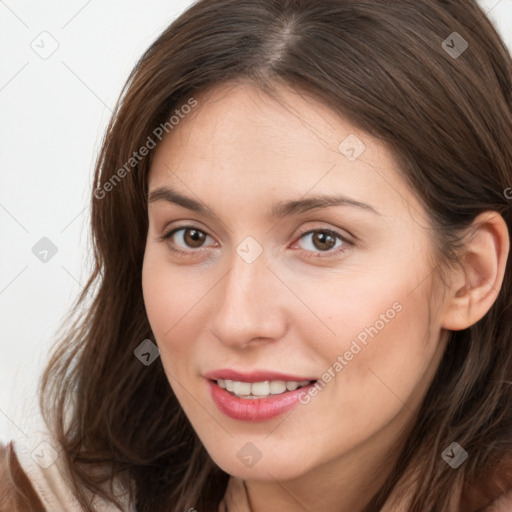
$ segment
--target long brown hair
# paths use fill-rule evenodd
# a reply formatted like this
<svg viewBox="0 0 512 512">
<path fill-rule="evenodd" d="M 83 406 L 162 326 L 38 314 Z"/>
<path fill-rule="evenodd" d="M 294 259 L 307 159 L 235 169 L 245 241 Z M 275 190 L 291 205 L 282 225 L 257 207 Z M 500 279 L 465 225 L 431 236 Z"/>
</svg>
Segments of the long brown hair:
<svg viewBox="0 0 512 512">
<path fill-rule="evenodd" d="M 354 125 L 385 142 L 395 155 L 402 173 L 429 213 L 442 259 L 453 263 L 461 232 L 484 210 L 501 213 L 511 232 L 512 216 L 508 187 L 512 186 L 512 60 L 503 42 L 477 2 L 467 0 L 199 0 L 170 25 L 142 56 L 126 83 L 106 133 L 96 167 L 92 211 L 93 272 L 69 314 L 68 324 L 41 381 L 41 409 L 62 449 L 78 500 L 88 512 L 94 509 L 85 490 L 115 501 L 108 483 L 115 476 L 131 490 L 139 512 L 199 510 L 216 512 L 229 477 L 212 462 L 173 394 L 159 359 L 147 368 L 133 354 L 144 339 L 154 339 L 144 308 L 141 273 L 148 226 L 147 185 L 151 154 L 125 165 L 170 115 L 208 87 L 233 80 L 249 80 L 271 94 L 281 83 L 313 94 Z M 471 328 L 452 333 L 444 356 L 397 463 L 387 481 L 366 508 L 366 512 L 378 510 L 404 475 L 419 475 L 410 512 L 450 511 L 454 496 L 461 496 L 457 506 L 462 507 L 479 488 L 490 499 L 495 475 L 512 451 L 512 271 L 509 257 L 503 286 L 491 310 Z M 455 471 L 440 456 L 454 440 L 470 454 L 468 460 Z M 465 50 L 456 56 L 448 49 Z"/>
</svg>

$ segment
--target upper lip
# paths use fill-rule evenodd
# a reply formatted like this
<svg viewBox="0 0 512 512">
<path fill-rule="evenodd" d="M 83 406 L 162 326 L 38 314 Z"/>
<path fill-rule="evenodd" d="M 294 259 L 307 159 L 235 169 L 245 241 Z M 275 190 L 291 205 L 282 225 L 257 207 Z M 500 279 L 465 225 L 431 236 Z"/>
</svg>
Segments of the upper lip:
<svg viewBox="0 0 512 512">
<path fill-rule="evenodd" d="M 262 370 L 253 370 L 249 372 L 243 372 L 230 369 L 218 369 L 216 370 L 210 371 L 204 374 L 205 378 L 212 380 L 224 379 L 243 382 L 252 382 L 250 383 L 258 382 L 282 380 L 283 381 L 296 381 L 296 382 L 316 380 L 315 377 L 291 375 L 277 372 Z"/>
</svg>

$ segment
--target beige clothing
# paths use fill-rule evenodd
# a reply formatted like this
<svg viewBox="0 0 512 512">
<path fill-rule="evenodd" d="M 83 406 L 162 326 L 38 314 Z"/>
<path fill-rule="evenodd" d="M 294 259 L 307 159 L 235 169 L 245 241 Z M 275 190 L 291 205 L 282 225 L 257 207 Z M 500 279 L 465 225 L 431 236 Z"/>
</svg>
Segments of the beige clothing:
<svg viewBox="0 0 512 512">
<path fill-rule="evenodd" d="M 83 512 L 82 507 L 78 504 L 71 491 L 70 485 L 63 459 L 59 454 L 62 449 L 52 436 L 42 418 L 34 414 L 28 423 L 30 428 L 25 428 L 23 432 L 19 431 L 7 447 L 0 443 L 0 512 L 20 512 L 44 510 L 46 512 Z M 128 494 L 115 481 L 114 486 L 116 493 L 120 497 L 126 512 L 136 512 L 134 506 L 129 503 Z M 12 487 L 12 479 L 32 498 L 25 503 L 16 496 Z M 101 512 L 119 512 L 117 508 L 95 497 L 93 501 Z"/>
<path fill-rule="evenodd" d="M 56 460 L 49 466 L 45 467 L 53 458 L 55 454 L 51 450 L 57 444 L 50 441 L 47 445 L 41 444 L 33 450 L 18 442 L 14 443 L 15 452 L 21 467 L 27 476 L 46 510 L 53 512 L 82 512 L 82 508 L 72 495 L 61 458 L 57 455 Z M 118 512 L 117 508 L 102 501 L 96 500 L 99 512 Z M 125 498 L 125 512 L 136 512 Z"/>
</svg>

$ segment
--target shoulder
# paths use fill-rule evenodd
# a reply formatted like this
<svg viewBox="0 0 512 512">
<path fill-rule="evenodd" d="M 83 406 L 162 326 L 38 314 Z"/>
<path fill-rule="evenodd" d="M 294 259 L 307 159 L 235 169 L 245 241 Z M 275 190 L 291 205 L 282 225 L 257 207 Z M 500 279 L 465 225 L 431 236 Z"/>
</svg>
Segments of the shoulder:
<svg viewBox="0 0 512 512">
<path fill-rule="evenodd" d="M 12 442 L 7 445 L 0 443 L 0 512 L 44 512 L 45 510 L 30 481 L 20 464 L 14 449 Z"/>
</svg>

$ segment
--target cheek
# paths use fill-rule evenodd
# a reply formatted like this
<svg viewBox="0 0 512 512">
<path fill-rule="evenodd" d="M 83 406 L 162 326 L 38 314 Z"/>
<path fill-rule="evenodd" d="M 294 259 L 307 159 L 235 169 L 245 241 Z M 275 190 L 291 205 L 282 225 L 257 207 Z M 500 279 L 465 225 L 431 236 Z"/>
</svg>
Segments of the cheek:
<svg viewBox="0 0 512 512">
<path fill-rule="evenodd" d="M 189 268 L 176 266 L 169 263 L 163 255 L 154 250 L 147 250 L 145 255 L 142 273 L 142 283 L 144 300 L 147 316 L 161 354 L 162 359 L 165 369 L 174 371 L 179 367 L 179 363 L 192 356 L 194 345 L 193 341 L 199 337 L 201 329 L 197 316 L 201 309 L 199 306 L 214 283 L 205 282 L 204 275 L 201 279 Z"/>
<path fill-rule="evenodd" d="M 418 287 L 418 277 L 395 274 L 376 279 L 372 276 L 371 283 L 359 278 L 349 286 L 348 279 L 343 290 L 332 286 L 323 300 L 317 292 L 314 304 L 335 334 L 313 338 L 314 352 L 322 355 L 323 366 L 318 367 L 322 376 L 318 396 L 311 396 L 311 408 L 321 412 L 321 408 L 314 405 L 314 401 L 338 404 L 330 412 L 335 418 L 336 428 L 344 431 L 344 439 L 359 439 L 363 431 L 370 436 L 373 429 L 388 422 L 405 407 L 412 407 L 417 403 L 420 391 L 425 389 L 427 374 L 431 369 L 438 345 L 438 333 L 429 320 L 427 285 Z"/>
<path fill-rule="evenodd" d="M 374 310 L 376 314 L 353 323 L 337 348 L 337 360 L 341 362 L 342 368 L 338 367 L 345 383 L 351 386 L 355 396 L 368 392 L 366 399 L 389 397 L 393 401 L 399 397 L 406 399 L 421 378 L 434 354 L 436 345 L 433 339 L 429 339 L 428 311 L 425 306 L 414 301 L 402 300 L 387 304 Z"/>
<path fill-rule="evenodd" d="M 402 268 L 388 268 L 386 272 L 376 273 L 355 271 L 346 273 L 338 278 L 334 276 L 322 281 L 303 280 L 300 286 L 295 286 L 294 291 L 308 303 L 318 318 L 323 321 L 323 327 L 317 322 L 311 322 L 312 316 L 305 317 L 295 316 L 291 321 L 308 334 L 308 343 L 318 353 L 334 362 L 338 355 L 346 354 L 350 365 L 357 360 L 361 362 L 372 358 L 397 357 L 397 363 L 414 354 L 422 354 L 432 349 L 426 338 L 429 329 L 428 284 L 418 286 L 418 275 L 428 275 L 428 269 L 406 274 Z M 308 326 L 308 321 L 317 327 L 316 336 Z M 402 353 L 402 358 L 395 354 Z"/>
<path fill-rule="evenodd" d="M 339 437 L 346 444 L 351 445 L 371 436 L 401 414 L 406 416 L 418 406 L 429 383 L 429 375 L 438 345 L 434 336 L 429 338 L 428 308 L 426 302 L 400 294 L 392 294 L 391 299 L 400 298 L 394 302 L 376 300 L 369 304 L 370 316 L 367 312 L 352 316 L 353 321 L 337 346 L 331 345 L 331 361 L 339 363 L 333 367 L 336 382 L 330 388 L 328 401 L 338 405 L 333 409 L 334 421 Z M 399 302 L 400 307 L 392 310 L 395 314 L 389 314 L 389 307 Z M 387 324 L 379 315 L 388 312 Z"/>
<path fill-rule="evenodd" d="M 153 257 L 150 251 L 146 250 L 142 272 L 142 284 L 145 307 L 149 322 L 154 334 L 158 339 L 165 330 L 165 324 L 168 330 L 172 325 L 169 318 L 169 313 L 175 308 L 168 301 L 172 301 L 176 291 L 166 286 L 165 273 L 164 265 L 160 264 L 157 259 Z"/>
</svg>

